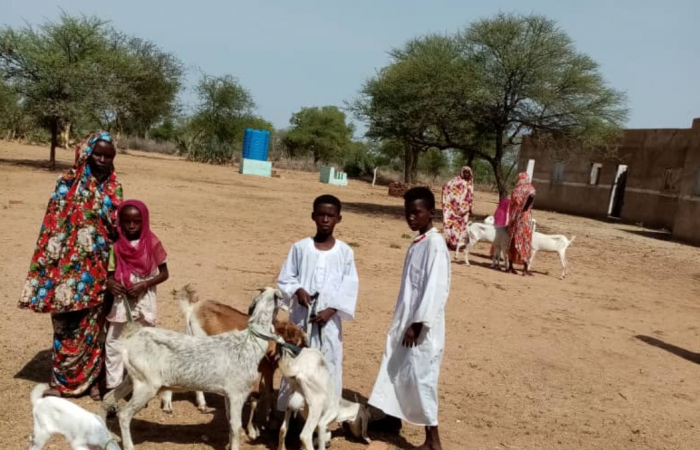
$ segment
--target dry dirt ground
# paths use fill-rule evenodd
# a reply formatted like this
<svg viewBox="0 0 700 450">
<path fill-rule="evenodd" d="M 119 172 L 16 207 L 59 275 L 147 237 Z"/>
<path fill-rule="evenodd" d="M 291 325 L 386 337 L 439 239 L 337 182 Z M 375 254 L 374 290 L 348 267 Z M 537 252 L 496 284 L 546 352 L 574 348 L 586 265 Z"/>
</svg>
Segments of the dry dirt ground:
<svg viewBox="0 0 700 450">
<path fill-rule="evenodd" d="M 445 449 L 697 449 L 700 445 L 698 418 L 700 391 L 700 249 L 662 240 L 642 229 L 540 211 L 534 212 L 543 230 L 578 236 L 569 252 L 570 278 L 560 282 L 557 255 L 539 254 L 534 278 L 525 279 L 487 268 L 488 245 L 478 245 L 472 267 L 454 264 L 452 288 L 447 307 L 447 341 L 440 382 L 440 420 Z M 387 197 L 385 189 L 353 181 L 345 188 L 321 185 L 314 174 L 286 172 L 277 180 L 238 175 L 232 168 L 189 163 L 175 158 L 134 153 L 117 156 L 116 165 L 127 197 L 143 199 L 150 206 L 154 229 L 168 250 L 171 279 L 159 289 L 159 326 L 182 331 L 181 313 L 168 291 L 185 283 L 194 283 L 203 296 L 246 308 L 255 288 L 272 284 L 291 243 L 315 231 L 309 215 L 314 196 L 327 192 L 338 195 L 346 205 L 338 236 L 354 246 L 361 287 L 356 321 L 345 326 L 345 389 L 368 396 L 378 369 L 410 235 L 402 217 L 402 201 Z M 47 149 L 0 142 L 0 298 L 4 305 L 0 331 L 0 449 L 26 449 L 31 426 L 29 391 L 35 383 L 48 381 L 51 332 L 49 316 L 18 310 L 16 304 L 55 175 L 41 168 Z M 193 395 L 176 396 L 173 416 L 163 414 L 154 400 L 132 423 L 137 449 L 224 449 L 228 434 L 220 398 L 209 396 L 216 413 L 201 415 L 193 405 Z M 421 442 L 422 430 L 406 425 L 400 437 L 391 441 L 403 447 Z M 476 213 L 481 216 L 494 212 L 496 198 L 491 194 L 476 194 Z M 253 444 L 244 441 L 243 449 L 276 449 L 275 435 Z M 332 449 L 361 450 L 363 446 L 340 437 L 333 439 Z M 70 165 L 72 152 L 58 151 L 62 169 Z M 63 439 L 54 438 L 50 449 L 68 449 Z M 97 405 L 86 398 L 76 401 L 94 411 Z"/>
</svg>

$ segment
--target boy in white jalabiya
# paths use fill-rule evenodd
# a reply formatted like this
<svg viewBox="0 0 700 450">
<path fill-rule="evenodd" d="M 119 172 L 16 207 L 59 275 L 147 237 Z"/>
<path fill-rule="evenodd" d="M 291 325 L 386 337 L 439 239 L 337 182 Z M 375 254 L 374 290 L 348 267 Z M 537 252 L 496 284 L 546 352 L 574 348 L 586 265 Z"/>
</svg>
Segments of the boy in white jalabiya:
<svg viewBox="0 0 700 450">
<path fill-rule="evenodd" d="M 379 373 L 368 403 L 389 415 L 425 427 L 426 440 L 417 450 L 442 450 L 438 429 L 438 380 L 445 339 L 445 324 L 444 311 L 450 288 L 450 258 L 448 249 L 442 236 L 432 225 L 435 206 L 434 194 L 426 187 L 416 187 L 404 194 L 406 220 L 411 229 L 419 232 L 408 251 L 405 260 L 400 290 Z"/>
<path fill-rule="evenodd" d="M 308 307 L 317 312 L 312 319 L 311 347 L 320 349 L 324 356 L 334 380 L 337 395 L 340 399 L 342 392 L 342 363 L 343 359 L 342 336 L 342 321 L 354 319 L 359 283 L 353 252 L 349 246 L 333 236 L 335 226 L 342 221 L 340 200 L 332 195 L 322 195 L 314 200 L 312 218 L 318 230 L 313 238 L 306 238 L 294 243 L 278 277 L 278 286 L 291 308 L 290 320 L 307 331 Z M 290 393 L 285 379 L 280 386 L 277 407 L 281 412 L 286 409 Z M 315 294 L 319 294 L 316 299 L 312 298 Z"/>
</svg>

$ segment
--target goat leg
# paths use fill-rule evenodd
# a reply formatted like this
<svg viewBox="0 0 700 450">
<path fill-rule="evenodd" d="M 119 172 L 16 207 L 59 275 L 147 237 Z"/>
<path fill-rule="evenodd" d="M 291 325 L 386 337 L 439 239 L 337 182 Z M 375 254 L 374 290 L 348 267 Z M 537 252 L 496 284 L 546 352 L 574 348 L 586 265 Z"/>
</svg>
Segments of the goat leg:
<svg viewBox="0 0 700 450">
<path fill-rule="evenodd" d="M 288 407 L 285 411 L 284 419 L 280 427 L 279 434 L 278 450 L 286 450 L 286 443 L 285 445 L 286 436 L 290 420 L 292 411 Z"/>
<path fill-rule="evenodd" d="M 106 394 L 101 403 L 99 414 L 100 417 L 105 423 L 107 415 L 113 408 L 117 406 L 119 401 L 128 395 L 133 389 L 132 379 L 127 375 L 123 380 L 121 384 L 111 391 Z"/>
<path fill-rule="evenodd" d="M 259 393 L 254 392 L 250 396 L 250 411 L 248 421 L 246 428 L 248 438 L 252 441 L 256 440 L 259 436 L 258 430 L 255 428 L 254 421 L 259 401 Z"/>
<path fill-rule="evenodd" d="M 161 407 L 162 411 L 168 414 L 172 414 L 172 391 L 168 390 L 165 390 L 162 395 L 161 398 Z"/>
<path fill-rule="evenodd" d="M 237 392 L 226 392 L 225 395 L 230 428 L 230 436 L 229 443 L 226 448 L 229 450 L 240 450 L 240 430 L 242 422 L 242 414 L 243 404 L 245 400 L 245 397 L 240 397 Z"/>
<path fill-rule="evenodd" d="M 303 450 L 314 450 L 313 443 L 313 432 L 317 430 L 322 413 L 322 409 L 318 406 L 314 404 L 307 404 L 308 410 L 308 415 L 304 426 L 300 435 Z M 325 447 L 322 448 L 325 450 Z"/>
<path fill-rule="evenodd" d="M 559 255 L 560 261 L 562 268 L 562 275 L 561 273 L 560 279 L 564 279 L 566 277 L 567 273 L 567 264 L 565 254 L 565 250 L 563 251 L 558 251 Z"/>
<path fill-rule="evenodd" d="M 134 447 L 130 431 L 130 424 L 135 414 L 145 407 L 149 401 L 157 395 L 158 388 L 141 382 L 133 382 L 133 388 L 132 397 L 124 409 L 119 412 L 118 416 L 123 443 L 124 450 L 134 450 Z M 122 387 L 120 385 L 118 389 Z"/>
<path fill-rule="evenodd" d="M 208 407 L 206 401 L 204 392 L 200 391 L 196 391 L 196 401 L 197 407 L 200 412 L 204 414 L 213 412 L 213 409 Z"/>
<path fill-rule="evenodd" d="M 33 433 L 30 438 L 30 445 L 29 450 L 42 450 L 47 442 L 51 436 L 50 434 L 43 430 L 38 430 L 35 422 Z"/>
</svg>

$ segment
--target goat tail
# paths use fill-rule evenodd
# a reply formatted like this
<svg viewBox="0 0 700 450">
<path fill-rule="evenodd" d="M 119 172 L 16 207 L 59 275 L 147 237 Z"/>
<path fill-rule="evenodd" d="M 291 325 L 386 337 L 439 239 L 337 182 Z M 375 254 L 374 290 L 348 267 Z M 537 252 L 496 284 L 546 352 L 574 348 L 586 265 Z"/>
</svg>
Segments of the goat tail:
<svg viewBox="0 0 700 450">
<path fill-rule="evenodd" d="M 124 327 L 119 337 L 119 340 L 123 341 L 127 340 L 136 334 L 142 327 L 135 322 L 127 322 Z"/>
<path fill-rule="evenodd" d="M 569 245 L 573 243 L 576 239 L 576 235 L 572 236 L 569 240 Z"/>
<path fill-rule="evenodd" d="M 46 383 L 41 383 L 39 384 L 38 384 L 33 388 L 31 392 L 30 397 L 32 404 L 34 404 L 40 399 L 43 397 L 44 392 L 50 388 L 48 384 Z"/>
</svg>

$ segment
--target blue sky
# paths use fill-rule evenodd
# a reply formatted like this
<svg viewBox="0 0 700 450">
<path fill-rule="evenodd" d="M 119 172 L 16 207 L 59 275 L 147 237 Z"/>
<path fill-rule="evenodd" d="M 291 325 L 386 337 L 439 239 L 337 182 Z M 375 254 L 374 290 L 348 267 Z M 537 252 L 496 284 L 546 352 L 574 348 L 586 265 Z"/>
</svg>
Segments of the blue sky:
<svg viewBox="0 0 700 450">
<path fill-rule="evenodd" d="M 584 1 L 556 0 L 503 1 L 435 0 L 289 0 L 209 1 L 117 0 L 110 2 L 90 0 L 3 0 L 0 10 L 0 24 L 14 26 L 39 23 L 57 18 L 61 9 L 71 14 L 96 15 L 111 21 L 113 26 L 127 33 L 148 39 L 178 56 L 187 65 L 192 83 L 203 72 L 210 74 L 234 74 L 252 94 L 258 106 L 257 112 L 278 127 L 286 127 L 291 114 L 305 106 L 338 105 L 355 97 L 362 83 L 388 62 L 387 51 L 418 35 L 433 32 L 453 32 L 467 26 L 471 20 L 490 16 L 500 11 L 544 14 L 555 20 L 574 40 L 578 48 L 598 61 L 608 83 L 627 93 L 631 110 L 628 126 L 634 128 L 689 128 L 693 118 L 700 117 L 700 0 L 588 0 Z M 193 96 L 186 94 L 183 98 L 188 102 Z"/>
</svg>

